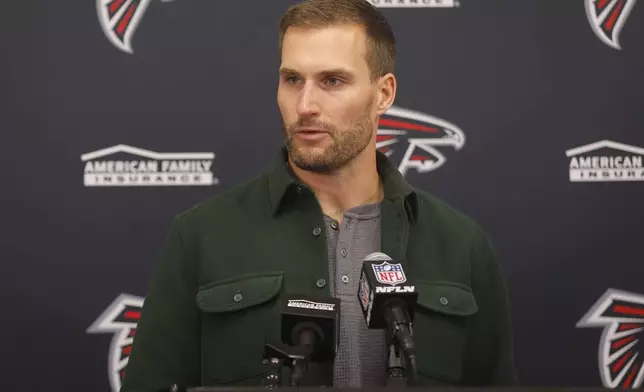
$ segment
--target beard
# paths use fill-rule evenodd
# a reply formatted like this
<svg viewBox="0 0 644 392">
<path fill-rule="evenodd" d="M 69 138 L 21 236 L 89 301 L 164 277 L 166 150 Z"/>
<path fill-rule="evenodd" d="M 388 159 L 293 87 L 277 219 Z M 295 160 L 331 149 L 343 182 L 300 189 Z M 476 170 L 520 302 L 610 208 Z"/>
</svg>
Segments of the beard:
<svg viewBox="0 0 644 392">
<path fill-rule="evenodd" d="M 368 105 L 360 117 L 352 121 L 341 130 L 330 124 L 318 121 L 302 118 L 287 127 L 282 118 L 282 126 L 285 139 L 284 144 L 289 155 L 294 165 L 303 170 L 319 173 L 329 173 L 344 167 L 366 149 L 373 137 L 374 121 L 370 117 L 372 105 Z M 297 146 L 293 136 L 296 128 L 311 127 L 325 130 L 332 139 L 332 143 L 319 152 L 319 148 Z"/>
</svg>

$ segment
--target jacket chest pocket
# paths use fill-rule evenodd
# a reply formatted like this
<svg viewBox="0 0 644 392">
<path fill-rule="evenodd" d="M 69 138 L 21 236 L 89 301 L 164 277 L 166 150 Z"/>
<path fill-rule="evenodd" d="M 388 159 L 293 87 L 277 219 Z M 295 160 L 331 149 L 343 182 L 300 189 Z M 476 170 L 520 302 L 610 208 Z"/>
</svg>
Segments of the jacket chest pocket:
<svg viewBox="0 0 644 392">
<path fill-rule="evenodd" d="M 283 273 L 279 271 L 248 274 L 210 283 L 201 287 L 197 295 L 197 304 L 201 311 L 202 385 L 211 385 L 231 383 L 261 386 L 261 361 L 265 343 L 279 337 L 280 325 L 279 295 L 282 288 Z"/>
<path fill-rule="evenodd" d="M 467 324 L 469 317 L 477 312 L 478 308 L 473 294 L 469 288 L 458 283 L 419 281 L 416 286 L 419 294 L 415 311 L 413 328 L 414 338 L 417 349 L 417 364 L 420 381 L 428 385 L 456 385 L 461 382 L 465 348 L 467 341 Z"/>
</svg>

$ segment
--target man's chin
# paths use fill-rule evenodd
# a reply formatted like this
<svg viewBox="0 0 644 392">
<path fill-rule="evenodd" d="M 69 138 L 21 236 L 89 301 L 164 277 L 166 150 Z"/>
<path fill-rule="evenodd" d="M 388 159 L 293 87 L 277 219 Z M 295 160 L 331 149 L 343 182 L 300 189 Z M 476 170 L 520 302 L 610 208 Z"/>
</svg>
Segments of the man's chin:
<svg viewBox="0 0 644 392">
<path fill-rule="evenodd" d="M 289 152 L 293 157 L 298 157 L 302 160 L 311 161 L 316 161 L 322 159 L 327 155 L 329 150 L 328 146 L 312 145 L 303 145 L 299 143 L 295 142 L 289 146 Z"/>
<path fill-rule="evenodd" d="M 299 169 L 304 171 L 322 174 L 327 174 L 332 172 L 337 169 L 331 164 L 327 162 L 321 161 L 305 161 L 294 159 L 293 160 L 294 165 Z"/>
<path fill-rule="evenodd" d="M 323 151 L 313 153 L 307 149 L 297 149 L 290 152 L 291 160 L 295 166 L 302 170 L 310 171 L 320 173 L 327 173 L 335 169 L 334 164 Z"/>
</svg>

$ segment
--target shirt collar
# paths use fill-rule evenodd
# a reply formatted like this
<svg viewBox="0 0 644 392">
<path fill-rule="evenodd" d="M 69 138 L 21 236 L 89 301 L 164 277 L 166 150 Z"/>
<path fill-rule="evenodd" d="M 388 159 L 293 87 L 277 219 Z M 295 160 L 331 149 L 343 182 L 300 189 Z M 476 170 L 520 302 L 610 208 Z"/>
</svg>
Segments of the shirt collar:
<svg viewBox="0 0 644 392">
<path fill-rule="evenodd" d="M 288 203 L 290 192 L 296 192 L 300 193 L 305 185 L 298 180 L 288 163 L 286 149 L 282 147 L 274 160 L 271 171 L 269 175 L 269 185 L 270 201 L 273 214 L 276 215 L 283 208 L 288 208 Z M 410 218 L 414 221 L 416 216 L 417 207 L 416 203 L 417 197 L 413 188 L 405 179 L 398 169 L 392 163 L 387 156 L 376 149 L 377 159 L 376 157 L 377 170 L 383 182 L 384 194 L 384 198 L 392 201 L 403 198 L 405 207 L 409 214 Z"/>
</svg>

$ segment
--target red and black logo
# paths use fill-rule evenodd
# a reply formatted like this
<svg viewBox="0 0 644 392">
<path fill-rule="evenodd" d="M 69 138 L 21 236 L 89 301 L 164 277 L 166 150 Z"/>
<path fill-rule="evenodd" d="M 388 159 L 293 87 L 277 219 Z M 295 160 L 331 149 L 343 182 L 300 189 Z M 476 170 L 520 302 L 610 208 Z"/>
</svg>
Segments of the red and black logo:
<svg viewBox="0 0 644 392">
<path fill-rule="evenodd" d="M 446 157 L 438 148 L 443 147 L 451 147 L 459 151 L 465 143 L 465 135 L 456 125 L 424 113 L 393 106 L 379 120 L 376 147 L 394 161 L 398 163 L 400 172 L 404 175 L 412 168 L 419 173 L 424 173 L 438 169 L 446 163 Z"/>
<path fill-rule="evenodd" d="M 126 294 L 121 294 L 112 303 L 96 320 L 86 331 L 88 333 L 112 333 L 113 336 L 108 353 L 108 378 L 113 392 L 119 392 L 132 347 L 132 345 L 144 300 L 143 298 Z"/>
<path fill-rule="evenodd" d="M 632 9 L 635 4 L 635 0 L 585 0 L 586 13 L 592 28 L 596 35 L 606 44 L 616 49 L 621 49 L 619 42 L 619 38 L 621 31 L 625 24 Z"/>
<path fill-rule="evenodd" d="M 644 295 L 637 294 L 613 289 L 609 289 L 604 294 L 592 307 L 577 324 L 577 327 L 599 327 L 603 328 L 599 346 L 599 366 L 601 378 L 605 388 L 639 388 L 642 384 L 644 377 L 643 365 L 644 361 L 644 352 L 641 340 L 644 336 Z"/>
<path fill-rule="evenodd" d="M 132 54 L 133 50 L 131 44 L 133 35 L 141 20 L 149 4 L 150 0 L 97 0 L 97 11 L 100 24 L 104 33 L 114 46 L 123 51 Z"/>
</svg>

